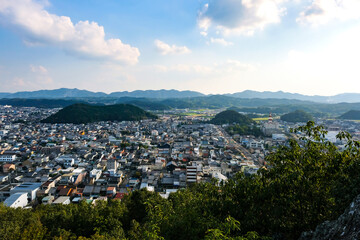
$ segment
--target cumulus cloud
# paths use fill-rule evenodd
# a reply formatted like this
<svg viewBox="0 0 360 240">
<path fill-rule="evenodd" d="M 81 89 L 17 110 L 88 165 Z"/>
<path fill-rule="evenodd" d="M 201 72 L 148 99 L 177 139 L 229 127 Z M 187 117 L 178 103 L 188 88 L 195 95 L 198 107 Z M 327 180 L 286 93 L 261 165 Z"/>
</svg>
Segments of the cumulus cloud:
<svg viewBox="0 0 360 240">
<path fill-rule="evenodd" d="M 226 39 L 220 38 L 210 38 L 210 42 L 213 43 L 219 44 L 225 46 L 229 46 L 233 45 L 233 43 L 225 40 Z"/>
<path fill-rule="evenodd" d="M 170 45 L 164 42 L 159 40 L 155 40 L 154 44 L 155 44 L 156 49 L 159 51 L 161 55 L 176 54 L 184 54 L 191 53 L 190 49 L 185 46 L 182 46 Z"/>
<path fill-rule="evenodd" d="M 25 42 L 31 45 L 48 45 L 60 47 L 70 53 L 79 55 L 83 57 L 116 61 L 128 64 L 137 64 L 140 53 L 138 49 L 122 42 L 120 39 L 105 39 L 105 32 L 103 26 L 99 26 L 97 22 L 81 21 L 74 24 L 70 18 L 66 16 L 59 16 L 48 12 L 44 9 L 48 5 L 47 1 L 23 0 L 0 0 L 0 20 L 3 24 L 14 28 L 23 35 Z"/>
<path fill-rule="evenodd" d="M 234 33 L 237 34 L 252 35 L 257 30 L 262 30 L 266 25 L 281 22 L 281 17 L 286 10 L 280 6 L 286 0 L 214 0 L 205 5 L 201 11 L 199 12 L 198 25 L 202 32 L 207 32 L 212 27 L 224 34 L 230 34 Z"/>
<path fill-rule="evenodd" d="M 305 24 L 318 25 L 327 23 L 332 20 L 337 19 L 343 21 L 351 19 L 360 19 L 360 0 L 314 0 L 311 5 L 306 7 L 300 14 L 301 15 L 297 18 L 297 22 Z"/>
</svg>

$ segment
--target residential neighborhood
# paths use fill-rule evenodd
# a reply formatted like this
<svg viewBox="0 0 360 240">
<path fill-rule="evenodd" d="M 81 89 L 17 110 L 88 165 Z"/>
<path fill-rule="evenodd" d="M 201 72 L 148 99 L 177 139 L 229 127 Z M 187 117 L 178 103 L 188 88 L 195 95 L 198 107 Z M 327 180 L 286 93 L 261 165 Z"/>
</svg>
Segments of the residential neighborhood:
<svg viewBox="0 0 360 240">
<path fill-rule="evenodd" d="M 165 198 L 171 193 L 195 183 L 210 182 L 214 179 L 220 183 L 229 179 L 239 172 L 249 175 L 257 172 L 260 168 L 267 167 L 265 157 L 278 146 L 287 144 L 289 138 L 300 135 L 289 132 L 291 128 L 296 128 L 300 124 L 291 124 L 275 119 L 270 115 L 268 119 L 258 122 L 265 136 L 258 137 L 235 134 L 231 136 L 225 131 L 227 125 L 216 125 L 207 123 L 202 117 L 177 115 L 165 112 L 156 120 L 127 121 L 119 122 L 102 122 L 86 124 L 52 124 L 38 123 L 41 119 L 59 110 L 53 109 L 0 106 L 0 201 L 11 207 L 31 207 L 40 204 L 65 204 L 78 203 L 83 200 L 90 204 L 111 199 L 121 199 L 131 191 L 145 188 L 149 191 L 155 191 Z M 340 130 L 349 131 L 355 138 L 360 136 L 360 124 L 356 122 L 333 120 L 317 120 L 321 124 L 327 126 L 329 132 L 326 138 L 341 147 L 344 143 L 334 138 Z"/>
</svg>

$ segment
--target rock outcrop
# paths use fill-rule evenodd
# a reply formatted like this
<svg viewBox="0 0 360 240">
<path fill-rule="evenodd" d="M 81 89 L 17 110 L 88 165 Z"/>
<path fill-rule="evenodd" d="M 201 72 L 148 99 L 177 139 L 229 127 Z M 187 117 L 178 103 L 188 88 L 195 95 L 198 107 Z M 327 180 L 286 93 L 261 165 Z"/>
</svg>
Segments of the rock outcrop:
<svg viewBox="0 0 360 240">
<path fill-rule="evenodd" d="M 360 196 L 359 194 L 345 211 L 337 220 L 331 221 L 327 221 L 321 224 L 316 227 L 315 231 L 306 232 L 302 233 L 302 234 L 299 240 L 356 240 L 360 239 Z"/>
</svg>

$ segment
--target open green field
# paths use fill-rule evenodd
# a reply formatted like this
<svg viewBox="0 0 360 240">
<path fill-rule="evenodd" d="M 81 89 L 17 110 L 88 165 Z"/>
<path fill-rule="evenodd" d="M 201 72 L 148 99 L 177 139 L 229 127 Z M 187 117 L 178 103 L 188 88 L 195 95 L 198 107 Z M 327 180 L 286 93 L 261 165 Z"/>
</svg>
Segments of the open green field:
<svg viewBox="0 0 360 240">
<path fill-rule="evenodd" d="M 255 121 L 264 121 L 268 120 L 268 117 L 263 117 L 259 118 L 251 118 Z M 274 119 L 280 119 L 280 117 L 278 116 L 274 117 L 272 118 Z"/>
</svg>

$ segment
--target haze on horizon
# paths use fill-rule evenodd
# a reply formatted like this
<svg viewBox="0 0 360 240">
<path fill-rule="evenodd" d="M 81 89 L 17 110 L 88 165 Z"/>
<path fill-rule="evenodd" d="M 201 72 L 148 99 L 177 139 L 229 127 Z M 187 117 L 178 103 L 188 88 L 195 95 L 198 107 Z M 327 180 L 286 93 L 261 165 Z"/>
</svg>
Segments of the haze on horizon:
<svg viewBox="0 0 360 240">
<path fill-rule="evenodd" d="M 208 94 L 218 94 L 239 92 L 249 89 L 259 91 L 281 91 L 311 95 L 321 95 L 328 96 L 346 92 L 360 93 L 360 70 L 358 63 L 360 52 L 360 1 L 356 0 L 210 0 L 169 0 L 117 1 L 81 0 L 77 1 L 63 0 L 0 0 L 0 76 L 1 92 L 11 92 L 61 88 L 75 88 L 106 92 L 160 89 L 192 90 Z"/>
</svg>

